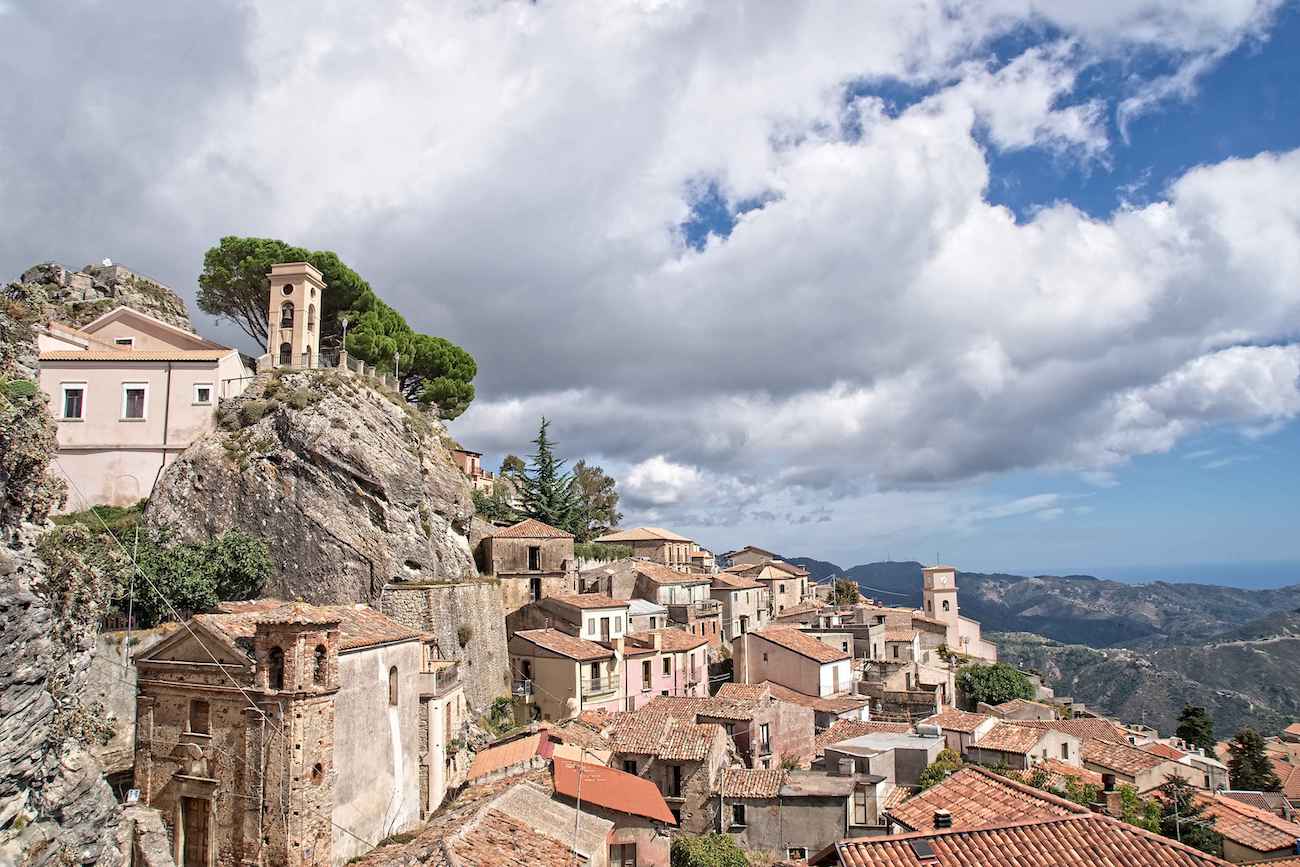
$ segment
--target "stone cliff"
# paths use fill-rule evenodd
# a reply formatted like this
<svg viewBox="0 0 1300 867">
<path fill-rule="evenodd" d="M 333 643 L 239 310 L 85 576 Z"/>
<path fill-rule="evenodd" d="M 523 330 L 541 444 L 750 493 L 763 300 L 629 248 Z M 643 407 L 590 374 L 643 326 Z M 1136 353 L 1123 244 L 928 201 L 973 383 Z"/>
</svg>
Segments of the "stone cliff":
<svg viewBox="0 0 1300 867">
<path fill-rule="evenodd" d="M 467 536 L 473 509 L 469 483 L 452 462 L 442 425 L 369 381 L 333 370 L 278 372 L 263 376 L 241 397 L 221 403 L 219 428 L 196 441 L 163 473 L 147 507 L 146 521 L 188 540 L 203 540 L 235 528 L 264 539 L 275 562 L 276 574 L 266 594 L 320 603 L 377 602 L 387 583 L 459 582 L 477 576 Z"/>
<path fill-rule="evenodd" d="M 121 864 L 115 836 L 120 819 L 119 809 L 87 745 L 104 735 L 100 710 L 85 700 L 86 674 L 94 652 L 94 629 L 107 598 L 92 569 L 69 555 L 57 569 L 43 561 L 37 545 L 50 526 L 47 515 L 61 497 L 61 487 L 48 473 L 54 446 L 54 427 L 34 382 L 36 358 L 33 325 L 45 317 L 46 296 L 39 286 L 12 284 L 0 308 L 0 604 L 0 641 L 5 661 L 0 667 L 0 863 L 22 865 Z"/>
<path fill-rule="evenodd" d="M 20 278 L 21 283 L 39 286 L 51 306 L 50 314 L 58 320 L 74 326 L 83 326 L 119 306 L 130 307 L 167 323 L 190 331 L 194 329 L 184 301 L 171 289 L 151 279 L 138 275 L 119 265 L 88 265 L 75 273 L 56 263 L 42 263 L 26 270 Z"/>
</svg>

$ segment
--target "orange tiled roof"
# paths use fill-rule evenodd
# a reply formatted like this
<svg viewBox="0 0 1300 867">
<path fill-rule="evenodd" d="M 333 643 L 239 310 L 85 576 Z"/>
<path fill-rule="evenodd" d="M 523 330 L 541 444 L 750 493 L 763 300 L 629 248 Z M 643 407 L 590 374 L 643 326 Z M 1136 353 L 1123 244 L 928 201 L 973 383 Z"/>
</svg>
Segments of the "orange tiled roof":
<svg viewBox="0 0 1300 867">
<path fill-rule="evenodd" d="M 649 780 L 605 766 L 586 763 L 580 765 L 572 760 L 558 759 L 553 764 L 553 784 L 556 794 L 578 798 L 578 774 L 580 768 L 582 779 L 581 797 L 583 802 L 631 815 L 640 816 L 675 826 L 676 821 L 655 784 Z"/>
<path fill-rule="evenodd" d="M 697 573 L 680 572 L 665 565 L 651 561 L 643 560 L 636 560 L 632 562 L 632 570 L 659 584 L 711 583 L 711 576 Z"/>
<path fill-rule="evenodd" d="M 827 664 L 852 658 L 850 653 L 835 649 L 792 627 L 783 627 L 777 626 L 767 628 L 750 634 L 823 664 Z"/>
<path fill-rule="evenodd" d="M 823 755 L 827 746 L 868 734 L 885 733 L 905 734 L 911 731 L 911 727 L 906 723 L 869 721 L 838 719 L 828 729 L 816 735 L 814 741 L 815 755 Z"/>
<path fill-rule="evenodd" d="M 1097 765 L 1128 776 L 1135 776 L 1170 761 L 1168 759 L 1146 752 L 1130 745 L 1093 739 L 1083 741 L 1082 757 L 1085 762 Z"/>
<path fill-rule="evenodd" d="M 817 867 L 837 861 L 845 867 L 967 867 L 1062 867 L 1225 867 L 1230 863 L 1161 836 L 1099 814 L 1084 813 L 974 829 L 958 829 L 843 840 L 810 861 Z M 934 857 L 922 860 L 914 846 L 915 840 L 928 843 Z"/>
<path fill-rule="evenodd" d="M 406 626 L 367 606 L 361 604 L 330 606 L 301 603 L 286 603 L 271 598 L 238 602 L 224 602 L 219 604 L 216 612 L 194 615 L 195 620 L 235 641 L 252 639 L 259 623 L 285 623 L 296 622 L 316 624 L 339 622 L 339 650 L 353 650 L 387 643 L 425 638 L 428 634 Z"/>
<path fill-rule="evenodd" d="M 989 715 L 964 711 L 956 708 L 947 708 L 939 713 L 921 720 L 919 724 L 939 725 L 942 729 L 968 734 L 974 733 L 981 724 L 993 718 Z"/>
<path fill-rule="evenodd" d="M 674 627 L 665 627 L 658 629 L 626 633 L 627 638 L 638 643 L 653 644 L 653 636 L 658 633 L 661 637 L 661 649 L 670 652 L 685 652 L 707 644 L 709 640 L 702 636 L 695 636 L 682 629 Z"/>
<path fill-rule="evenodd" d="M 812 696 L 789 688 L 771 681 L 766 681 L 762 684 L 767 688 L 775 699 L 811 708 L 824 713 L 842 713 L 859 709 L 868 704 L 869 700 L 864 696 L 850 696 L 828 697 Z"/>
<path fill-rule="evenodd" d="M 628 602 L 624 600 L 618 600 L 606 595 L 594 593 L 586 594 L 573 594 L 545 597 L 544 601 L 548 600 L 575 608 L 582 609 L 613 608 L 628 608 Z"/>
<path fill-rule="evenodd" d="M 959 829 L 1089 812 L 1086 808 L 1049 793 L 1015 781 L 980 767 L 967 765 L 941 782 L 913 797 L 890 811 L 891 817 L 912 830 L 925 831 L 934 829 L 934 812 L 939 809 L 947 809 L 952 815 L 952 827 Z"/>
<path fill-rule="evenodd" d="M 1045 735 L 1043 730 L 1025 727 L 1009 722 L 999 722 L 973 743 L 976 748 L 1022 755 L 1029 754 Z"/>
<path fill-rule="evenodd" d="M 505 867 L 509 865 L 548 867 L 572 867 L 575 856 L 570 847 L 556 838 L 540 833 L 528 824 L 499 810 L 490 809 L 485 811 L 470 824 L 445 840 L 445 845 L 455 859 L 453 863 L 467 867 Z"/>
<path fill-rule="evenodd" d="M 495 531 L 491 535 L 495 538 L 536 538 L 540 539 L 553 538 L 575 538 L 572 534 L 532 518 L 528 518 L 512 525 Z"/>
<path fill-rule="evenodd" d="M 1282 792 L 1290 799 L 1300 799 L 1300 766 L 1278 757 L 1270 756 L 1270 762 L 1274 771 L 1278 776 L 1282 784 Z"/>
<path fill-rule="evenodd" d="M 1188 754 L 1167 744 L 1157 741 L 1142 745 L 1138 748 L 1144 751 L 1174 761 L 1178 761 Z"/>
<path fill-rule="evenodd" d="M 613 657 L 613 651 L 597 643 L 576 637 L 552 628 L 522 630 L 515 633 L 515 637 L 529 642 L 541 648 L 578 661 L 591 661 Z"/>
<path fill-rule="evenodd" d="M 1038 709 L 1038 708 L 1051 710 L 1051 706 L 1041 702 L 1030 701 L 1022 698 L 1015 698 L 993 706 L 993 708 L 1001 713 L 1009 713 L 1026 707 Z"/>
<path fill-rule="evenodd" d="M 762 769 L 732 768 L 725 770 L 721 784 L 721 795 L 725 798 L 773 798 L 778 795 L 785 778 L 785 769 Z"/>
<path fill-rule="evenodd" d="M 1198 794 L 1195 801 L 1205 805 L 1206 813 L 1215 817 L 1214 829 L 1227 839 L 1262 853 L 1284 848 L 1290 849 L 1300 837 L 1300 824 L 1283 819 L 1266 810 L 1234 799 Z"/>
<path fill-rule="evenodd" d="M 735 590 L 754 589 L 763 589 L 764 585 L 748 577 L 729 574 L 725 572 L 712 575 L 712 588 L 717 589 Z"/>
<path fill-rule="evenodd" d="M 642 710 L 617 714 L 609 736 L 616 752 L 655 756 L 672 761 L 703 761 L 708 755 L 722 729 L 718 724 L 696 724 L 659 712 L 646 712 Z"/>
<path fill-rule="evenodd" d="M 40 352 L 39 361 L 84 361 L 130 363 L 175 361 L 210 362 L 219 361 L 236 350 L 230 349 L 220 350 L 135 350 L 121 351 L 99 350 L 59 350 Z"/>
<path fill-rule="evenodd" d="M 798 577 L 805 577 L 809 575 L 809 572 L 801 567 L 778 559 L 771 559 L 765 564 L 791 575 Z"/>
<path fill-rule="evenodd" d="M 911 642 L 919 632 L 915 629 L 910 627 L 887 627 L 884 631 L 884 640 L 887 642 Z"/>
<path fill-rule="evenodd" d="M 641 527 L 628 530 L 610 532 L 595 539 L 596 542 L 618 543 L 633 541 L 658 541 L 691 542 L 692 540 L 666 529 L 654 527 Z"/>
<path fill-rule="evenodd" d="M 1045 728 L 1074 735 L 1082 740 L 1093 739 L 1123 743 L 1127 743 L 1126 732 L 1112 721 L 1100 718 L 1079 717 L 1065 720 L 1020 720 L 1018 724 L 1032 727 Z"/>
<path fill-rule="evenodd" d="M 716 694 L 718 698 L 755 701 L 760 700 L 770 695 L 770 691 L 765 684 L 755 684 L 728 682 L 722 685 Z"/>
<path fill-rule="evenodd" d="M 473 780 L 499 770 L 523 763 L 539 755 L 548 754 L 549 743 L 545 734 L 539 732 L 496 746 L 490 747 L 475 754 L 467 774 L 467 780 Z"/>
<path fill-rule="evenodd" d="M 1300 736 L 1300 722 L 1293 722 L 1286 727 L 1283 731 L 1289 734 Z"/>
<path fill-rule="evenodd" d="M 696 722 L 699 716 L 737 721 L 752 720 L 757 702 L 753 700 L 734 699 L 718 695 L 711 697 L 683 696 L 657 696 L 637 711 L 639 713 L 659 713 L 685 720 L 689 722 Z"/>
</svg>

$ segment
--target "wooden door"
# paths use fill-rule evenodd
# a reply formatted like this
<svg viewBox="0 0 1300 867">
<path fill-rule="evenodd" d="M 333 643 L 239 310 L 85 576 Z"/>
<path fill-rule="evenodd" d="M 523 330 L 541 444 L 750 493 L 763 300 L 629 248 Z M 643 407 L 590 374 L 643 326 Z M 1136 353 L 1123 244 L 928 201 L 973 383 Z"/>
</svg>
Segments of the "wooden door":
<svg viewBox="0 0 1300 867">
<path fill-rule="evenodd" d="M 193 798 L 182 798 L 183 841 L 184 841 L 181 867 L 209 867 L 209 823 L 208 802 Z"/>
</svg>

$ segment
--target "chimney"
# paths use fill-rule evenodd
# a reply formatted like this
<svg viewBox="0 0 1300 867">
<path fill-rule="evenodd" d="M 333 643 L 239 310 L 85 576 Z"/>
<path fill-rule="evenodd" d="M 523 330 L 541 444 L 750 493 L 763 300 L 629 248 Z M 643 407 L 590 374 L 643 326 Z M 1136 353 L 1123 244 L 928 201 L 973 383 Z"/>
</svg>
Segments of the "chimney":
<svg viewBox="0 0 1300 867">
<path fill-rule="evenodd" d="M 617 657 L 621 658 L 624 656 L 625 644 L 625 639 L 621 636 L 613 638 L 613 649 Z"/>
<path fill-rule="evenodd" d="M 653 646 L 656 651 L 662 651 L 662 633 L 656 630 L 653 634 Z"/>
<path fill-rule="evenodd" d="M 839 758 L 833 763 L 831 775 L 836 776 L 853 776 L 854 761 L 850 758 Z"/>
<path fill-rule="evenodd" d="M 936 829 L 947 829 L 952 827 L 952 815 L 950 811 L 946 809 L 940 808 L 934 811 L 933 816 L 933 824 Z"/>
</svg>

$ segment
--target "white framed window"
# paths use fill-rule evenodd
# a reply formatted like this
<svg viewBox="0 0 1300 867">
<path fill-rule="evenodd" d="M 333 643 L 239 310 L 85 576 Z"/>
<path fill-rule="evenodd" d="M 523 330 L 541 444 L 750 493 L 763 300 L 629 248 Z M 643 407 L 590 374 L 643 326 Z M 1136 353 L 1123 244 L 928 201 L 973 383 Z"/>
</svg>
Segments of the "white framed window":
<svg viewBox="0 0 1300 867">
<path fill-rule="evenodd" d="M 113 340 L 115 346 L 126 348 L 133 348 L 135 337 L 118 337 Z"/>
<path fill-rule="evenodd" d="M 210 405 L 213 401 L 213 383 L 202 382 L 194 384 L 193 403 L 196 405 Z"/>
<path fill-rule="evenodd" d="M 140 382 L 124 382 L 122 386 L 122 397 L 121 420 L 142 420 L 146 418 L 148 397 L 148 383 Z"/>
<path fill-rule="evenodd" d="M 61 384 L 61 420 L 82 420 L 85 416 L 85 402 L 87 385 L 83 382 L 66 382 Z"/>
</svg>

